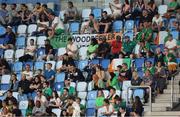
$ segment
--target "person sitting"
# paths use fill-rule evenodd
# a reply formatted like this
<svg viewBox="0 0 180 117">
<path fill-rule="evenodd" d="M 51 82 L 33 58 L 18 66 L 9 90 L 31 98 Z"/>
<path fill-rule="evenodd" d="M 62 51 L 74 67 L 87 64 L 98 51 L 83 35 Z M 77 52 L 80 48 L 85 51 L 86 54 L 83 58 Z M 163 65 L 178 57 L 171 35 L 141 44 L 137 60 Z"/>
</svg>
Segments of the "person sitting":
<svg viewBox="0 0 180 117">
<path fill-rule="evenodd" d="M 95 18 L 94 19 L 94 14 L 90 14 L 89 17 L 89 21 L 85 22 L 87 23 L 82 27 L 82 33 L 81 31 L 82 34 L 87 33 L 94 34 L 95 33 L 99 33 L 99 25 Z"/>
<path fill-rule="evenodd" d="M 36 94 L 37 93 L 36 97 L 35 95 L 34 103 L 36 103 L 36 101 L 40 101 L 43 106 L 46 107 L 48 103 L 48 101 L 44 95 L 43 96 L 42 90 L 37 90 Z"/>
<path fill-rule="evenodd" d="M 115 101 L 114 101 L 113 105 L 115 112 L 118 112 L 121 107 L 124 108 L 126 108 L 126 101 L 119 96 L 117 94 L 114 98 Z"/>
<path fill-rule="evenodd" d="M 76 93 L 75 88 L 71 86 L 70 87 L 71 82 L 70 79 L 68 79 L 64 81 L 65 86 L 64 87 L 60 89 L 61 94 L 63 94 L 64 88 L 67 88 L 69 91 L 69 95 L 75 95 Z"/>
<path fill-rule="evenodd" d="M 17 103 L 17 99 L 14 97 L 12 93 L 14 93 L 10 90 L 7 91 L 7 97 L 3 100 L 7 103 L 9 103 L 10 99 L 13 103 Z"/>
<path fill-rule="evenodd" d="M 43 85 L 42 92 L 45 97 L 46 97 L 49 101 L 50 97 L 52 97 L 52 90 L 49 86 L 49 82 L 44 82 Z"/>
<path fill-rule="evenodd" d="M 122 15 L 122 5 L 119 0 L 113 0 L 113 3 L 111 3 L 110 1 L 109 6 L 112 12 L 112 18 L 115 20 L 121 17 Z"/>
<path fill-rule="evenodd" d="M 69 96 L 69 91 L 66 87 L 65 89 L 64 87 L 63 92 L 60 96 L 60 100 L 62 101 L 62 107 L 63 109 L 67 108 L 68 105 L 67 104 Z"/>
<path fill-rule="evenodd" d="M 22 20 L 22 24 L 24 24 L 28 25 L 33 22 L 31 18 L 32 12 L 29 10 L 27 5 L 25 4 L 21 4 L 22 16 L 21 14 Z"/>
<path fill-rule="evenodd" d="M 119 78 L 118 78 L 120 82 L 123 82 L 125 80 L 131 80 L 132 76 L 132 72 L 130 67 L 129 69 L 127 63 L 123 63 L 122 66 L 122 68 L 119 75 Z"/>
<path fill-rule="evenodd" d="M 152 26 L 153 30 L 157 32 L 161 31 L 162 27 L 163 20 L 161 16 L 159 15 L 161 14 L 156 13 L 152 20 Z"/>
<path fill-rule="evenodd" d="M 102 107 L 103 107 L 103 103 L 105 98 L 104 99 L 104 94 L 103 90 L 98 90 L 97 94 L 96 103 L 96 108 L 98 109 Z"/>
<path fill-rule="evenodd" d="M 109 80 L 107 81 L 106 86 L 106 87 L 110 87 L 108 86 L 113 87 L 117 90 L 121 90 L 120 89 L 118 78 L 115 74 L 116 73 L 111 72 L 110 75 L 111 76 Z"/>
<path fill-rule="evenodd" d="M 90 45 L 88 46 L 87 53 L 90 59 L 92 59 L 96 57 L 97 55 L 97 51 L 99 44 L 98 46 L 98 41 L 94 38 L 92 38 L 91 41 Z"/>
<path fill-rule="evenodd" d="M 121 117 L 129 117 L 130 115 L 126 110 L 126 108 L 124 107 L 120 107 L 118 111 L 118 116 Z"/>
<path fill-rule="evenodd" d="M 177 7 L 178 7 L 178 3 L 177 0 L 171 0 L 168 5 L 168 13 L 166 15 L 167 18 L 170 18 L 171 16 L 175 16 Z"/>
<path fill-rule="evenodd" d="M 129 19 L 131 16 L 131 10 L 129 0 L 125 0 L 125 2 L 123 6 L 122 5 L 122 10 L 123 14 L 122 12 L 122 18 L 125 19 Z"/>
<path fill-rule="evenodd" d="M 102 33 L 107 33 L 111 31 L 112 19 L 107 15 L 107 11 L 103 11 L 101 21 L 100 19 L 99 26 L 99 32 Z"/>
<path fill-rule="evenodd" d="M 18 83 L 19 81 L 17 79 L 17 75 L 14 73 L 12 73 L 10 81 L 10 90 L 14 92 L 17 92 L 18 90 Z"/>
<path fill-rule="evenodd" d="M 80 115 L 82 116 L 85 116 L 85 112 L 86 108 L 85 105 L 81 104 L 81 98 L 77 97 L 76 99 L 76 103 L 79 105 L 81 113 L 80 111 Z"/>
<path fill-rule="evenodd" d="M 123 55 L 130 56 L 131 55 L 136 44 L 136 42 L 135 41 L 131 41 L 129 36 L 125 36 L 124 40 L 122 44 L 122 47 L 121 51 L 125 54 Z"/>
<path fill-rule="evenodd" d="M 37 2 L 33 10 L 32 9 L 31 20 L 32 18 L 33 22 L 37 22 L 37 20 L 39 16 L 39 15 L 42 11 L 42 8 L 41 3 Z"/>
<path fill-rule="evenodd" d="M 35 77 L 31 82 L 30 87 L 30 89 L 33 91 L 37 91 L 37 90 L 42 88 L 42 85 L 40 77 L 36 76 Z"/>
<path fill-rule="evenodd" d="M 112 41 L 111 46 L 112 59 L 113 58 L 118 58 L 119 56 L 120 51 L 121 52 L 122 45 L 121 36 L 116 36 L 116 40 Z"/>
<path fill-rule="evenodd" d="M 34 59 L 35 49 L 36 51 L 36 46 L 34 42 L 34 39 L 30 39 L 30 44 L 26 47 L 24 56 L 21 56 L 19 59 L 19 61 L 24 62 L 28 62 L 26 61 L 33 60 Z"/>
<path fill-rule="evenodd" d="M 73 42 L 72 38 L 68 38 L 68 43 L 66 49 L 66 53 L 67 51 L 68 56 L 70 56 L 75 59 L 76 57 L 77 59 L 78 49 L 77 45 Z"/>
<path fill-rule="evenodd" d="M 26 114 L 24 115 L 28 116 L 32 116 L 32 111 L 34 107 L 34 101 L 31 99 L 29 99 L 28 102 L 28 106 L 26 110 Z"/>
<path fill-rule="evenodd" d="M 66 23 L 71 20 L 76 20 L 78 17 L 79 16 L 77 8 L 73 5 L 73 2 L 69 1 L 68 2 L 68 7 L 65 11 L 64 16 L 64 23 Z"/>
<path fill-rule="evenodd" d="M 143 105 L 138 95 L 137 97 L 136 95 L 135 100 L 133 103 L 132 109 L 133 107 L 133 112 L 130 113 L 132 117 L 133 116 L 142 116 L 143 110 Z"/>
<path fill-rule="evenodd" d="M 6 26 L 8 22 L 9 18 L 6 16 L 8 16 L 8 12 L 6 8 L 7 6 L 7 4 L 5 3 L 1 3 L 0 17 L 0 25 Z"/>
<path fill-rule="evenodd" d="M 33 77 L 33 72 L 32 72 L 30 67 L 32 67 L 28 64 L 26 64 L 25 69 L 25 70 L 21 73 L 25 75 L 27 80 L 31 81 Z"/>
<path fill-rule="evenodd" d="M 16 17 L 17 19 L 17 14 L 18 12 L 16 8 L 17 8 L 17 5 L 15 4 L 11 4 L 10 8 L 11 7 L 10 11 L 8 11 L 8 25 L 13 26 L 15 21 L 12 20 L 17 20 Z"/>
<path fill-rule="evenodd" d="M 139 77 L 137 72 L 135 70 L 132 74 L 131 85 L 134 86 L 140 86 L 140 85 L 142 81 L 143 80 Z"/>
<path fill-rule="evenodd" d="M 10 64 L 5 60 L 7 59 L 2 59 L 4 58 L 0 59 L 0 75 L 7 74 L 8 74 L 12 71 L 11 70 Z"/>
<path fill-rule="evenodd" d="M 115 98 L 117 94 L 116 93 L 116 89 L 112 87 L 109 88 L 110 91 L 109 96 L 108 94 L 107 99 L 109 99 L 110 103 L 114 104 L 115 102 Z"/>
<path fill-rule="evenodd" d="M 20 109 L 18 108 L 18 104 L 13 102 L 13 108 L 12 112 L 13 116 L 22 116 L 22 113 Z"/>
<path fill-rule="evenodd" d="M 32 114 L 34 116 L 45 116 L 46 114 L 46 108 L 42 103 L 40 100 L 38 100 L 35 102 L 35 106 L 33 107 Z"/>
<path fill-rule="evenodd" d="M 156 47 L 155 60 L 155 64 L 158 64 L 156 63 L 161 62 L 161 65 L 164 66 L 165 66 L 164 59 L 164 55 L 161 51 L 161 48 L 159 46 L 157 49 Z"/>
<path fill-rule="evenodd" d="M 4 41 L 3 45 L 0 45 L 0 48 L 5 49 L 13 49 L 15 45 L 16 41 L 16 37 L 14 32 L 12 31 L 12 27 L 11 26 L 7 26 L 6 31 L 6 33 L 2 35 L 0 35 L 0 39 L 4 39 Z"/>
<path fill-rule="evenodd" d="M 146 70 L 150 70 L 152 76 L 153 74 L 154 76 L 155 71 L 155 67 L 153 65 L 151 61 L 147 61 L 145 62 L 144 73 Z"/>
<path fill-rule="evenodd" d="M 22 74 L 21 79 L 19 82 L 18 86 L 18 90 L 20 94 L 26 94 L 31 93 L 31 91 L 29 87 L 30 85 L 30 81 L 26 79 L 26 75 Z"/>
<path fill-rule="evenodd" d="M 101 111 L 100 115 L 105 116 L 109 116 L 113 115 L 114 111 L 114 109 L 112 105 L 112 103 L 111 105 L 108 99 L 104 99 L 104 105 L 101 109 Z"/>
<path fill-rule="evenodd" d="M 165 44 L 165 46 L 170 52 L 175 53 L 176 53 L 177 43 L 176 39 L 173 39 L 173 36 L 170 34 L 168 37 L 168 39 Z"/>
<path fill-rule="evenodd" d="M 106 41 L 106 37 L 104 37 L 100 43 L 98 47 L 97 53 L 97 57 L 104 58 L 109 58 L 110 52 L 110 48 L 111 50 L 110 44 Z"/>
</svg>

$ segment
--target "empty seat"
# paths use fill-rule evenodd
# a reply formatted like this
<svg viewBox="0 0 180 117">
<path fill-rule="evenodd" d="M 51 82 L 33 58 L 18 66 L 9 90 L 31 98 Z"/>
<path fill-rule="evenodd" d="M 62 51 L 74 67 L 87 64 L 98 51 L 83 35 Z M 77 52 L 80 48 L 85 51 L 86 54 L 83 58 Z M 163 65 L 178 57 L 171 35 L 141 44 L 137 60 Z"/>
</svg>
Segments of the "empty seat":
<svg viewBox="0 0 180 117">
<path fill-rule="evenodd" d="M 66 52 L 66 48 L 59 48 L 58 51 L 58 56 L 64 55 Z"/>
<path fill-rule="evenodd" d="M 118 32 L 122 31 L 123 26 L 123 22 L 121 20 L 117 20 L 113 22 L 113 30 L 114 32 Z"/>
<path fill-rule="evenodd" d="M 79 60 L 78 67 L 81 71 L 88 65 L 88 60 L 81 60 L 80 62 Z"/>
<path fill-rule="evenodd" d="M 37 25 L 35 24 L 30 24 L 29 26 L 28 24 L 27 32 L 30 36 L 33 32 L 37 31 Z"/>
<path fill-rule="evenodd" d="M 15 53 L 15 58 L 17 61 L 20 57 L 24 56 L 24 54 L 25 50 L 23 49 L 17 49 Z"/>
<path fill-rule="evenodd" d="M 174 30 L 176 31 L 171 31 L 170 34 L 172 34 L 173 38 L 174 39 L 178 40 L 179 38 L 179 31 L 178 31 Z"/>
<path fill-rule="evenodd" d="M 158 8 L 158 12 L 162 17 L 166 12 L 167 14 L 168 6 L 166 5 L 159 5 Z"/>
<path fill-rule="evenodd" d="M 39 36 L 37 39 L 37 45 L 40 47 L 44 47 L 45 45 L 45 40 L 48 38 L 45 36 Z"/>
<path fill-rule="evenodd" d="M 97 20 L 101 19 L 102 9 L 98 8 L 96 8 L 92 10 L 92 12 L 94 15 L 95 19 L 99 19 Z"/>
<path fill-rule="evenodd" d="M 45 54 L 45 48 L 41 47 L 42 48 L 38 48 L 36 54 L 37 54 L 37 58 L 41 56 L 44 56 Z"/>
<path fill-rule="evenodd" d="M 9 61 L 12 61 L 14 56 L 14 50 L 12 49 L 7 49 L 9 50 L 5 50 L 4 53 L 4 58 Z"/>
<path fill-rule="evenodd" d="M 139 71 L 140 68 L 141 70 L 143 66 L 144 68 L 144 64 L 145 60 L 144 58 L 139 58 L 135 59 L 134 63 L 135 61 L 134 65 L 135 63 L 135 69 L 136 67 Z"/>
<path fill-rule="evenodd" d="M 85 82 L 78 82 L 77 87 L 77 91 L 80 91 L 78 92 L 82 91 L 81 92 L 86 91 L 87 87 L 87 83 Z"/>
<path fill-rule="evenodd" d="M 131 85 L 131 81 L 123 81 L 122 91 L 123 89 L 123 91 L 127 91 L 128 87 L 132 86 Z"/>
<path fill-rule="evenodd" d="M 94 59 L 90 61 L 90 64 L 95 64 L 93 65 L 98 64 L 100 63 L 99 59 Z"/>
<path fill-rule="evenodd" d="M 27 26 L 22 24 L 23 25 L 19 25 L 17 31 L 17 32 L 19 35 L 20 36 L 25 36 L 26 34 Z"/>
<path fill-rule="evenodd" d="M 17 37 L 16 42 L 16 48 L 19 49 L 25 48 L 25 45 L 26 41 L 25 37 Z"/>
<path fill-rule="evenodd" d="M 134 28 L 134 21 L 132 20 L 127 20 L 125 23 L 125 30 L 127 31 L 135 29 Z"/>
<path fill-rule="evenodd" d="M 108 69 L 108 67 L 110 64 L 110 60 L 108 59 L 103 59 L 100 63 L 103 69 L 106 69 L 104 70 Z"/>
<path fill-rule="evenodd" d="M 2 35 L 6 33 L 6 28 L 5 28 L 2 26 L 0 26 L 0 35 Z"/>
<path fill-rule="evenodd" d="M 87 51 L 88 47 L 81 47 L 79 50 L 79 56 L 81 60 L 83 60 L 87 59 Z"/>
<path fill-rule="evenodd" d="M 94 108 L 90 108 L 86 109 L 86 116 L 89 117 L 93 117 L 97 114 L 94 113 L 96 113 L 96 109 Z"/>
<path fill-rule="evenodd" d="M 57 116 L 55 117 L 60 117 L 61 113 L 61 109 L 55 108 L 53 108 L 52 110 L 52 114 L 53 113 Z"/>
<path fill-rule="evenodd" d="M 89 19 L 89 14 L 91 14 L 91 9 L 83 9 L 82 12 L 82 17 L 84 21 Z"/>
<path fill-rule="evenodd" d="M 63 89 L 64 85 L 64 82 L 56 82 L 55 85 L 55 89 L 56 91 L 60 91 L 62 87 Z"/>
<path fill-rule="evenodd" d="M 96 103 L 95 105 L 96 101 L 94 100 L 87 100 L 87 104 L 86 108 L 96 108 Z"/>
<path fill-rule="evenodd" d="M 23 67 L 23 66 L 22 62 L 15 62 L 13 65 L 13 71 L 17 73 L 21 72 Z"/>
<path fill-rule="evenodd" d="M 55 82 L 64 82 L 65 78 L 65 73 L 58 73 L 60 74 L 56 74 L 56 77 Z"/>
<path fill-rule="evenodd" d="M 78 97 L 82 99 L 86 99 L 87 95 L 87 92 L 78 92 Z"/>
<path fill-rule="evenodd" d="M 80 27 L 80 23 L 78 22 L 72 22 L 71 24 L 70 22 L 69 32 L 73 34 L 79 34 Z"/>
<path fill-rule="evenodd" d="M 35 62 L 34 66 L 34 70 L 38 70 L 39 69 L 44 70 L 44 61 L 39 61 Z"/>
<path fill-rule="evenodd" d="M 95 100 L 97 96 L 97 91 L 90 91 L 89 90 L 87 99 L 90 100 Z"/>
<path fill-rule="evenodd" d="M 63 61 L 58 61 L 56 64 L 56 69 L 60 69 L 62 66 Z"/>
<path fill-rule="evenodd" d="M 143 99 L 145 94 L 144 89 L 135 89 L 133 94 L 133 98 L 134 97 L 138 96 L 141 100 Z"/>
</svg>

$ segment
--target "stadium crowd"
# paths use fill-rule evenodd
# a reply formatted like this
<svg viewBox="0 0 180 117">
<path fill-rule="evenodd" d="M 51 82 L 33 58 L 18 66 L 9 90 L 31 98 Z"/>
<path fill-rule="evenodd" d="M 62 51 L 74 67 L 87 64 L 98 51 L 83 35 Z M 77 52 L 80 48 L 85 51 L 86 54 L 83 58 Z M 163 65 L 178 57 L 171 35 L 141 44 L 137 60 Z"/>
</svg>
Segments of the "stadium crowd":
<svg viewBox="0 0 180 117">
<path fill-rule="evenodd" d="M 0 36 L 0 48 L 3 52 L 0 61 L 1 91 L 3 86 L 2 82 L 3 76 L 10 75 L 10 79 L 7 90 L 1 93 L 0 108 L 0 116 L 43 116 L 57 116 L 53 109 L 60 109 L 58 114 L 62 117 L 72 116 L 74 117 L 81 116 L 93 116 L 94 112 L 98 116 L 109 116 L 113 115 L 121 117 L 130 116 L 143 116 L 144 106 L 149 100 L 149 89 L 143 89 L 143 97 L 137 96 L 133 96 L 134 90 L 132 90 L 132 95 L 128 101 L 122 92 L 126 92 L 124 88 L 125 81 L 129 81 L 131 86 L 150 86 L 152 90 L 152 102 L 156 95 L 162 94 L 167 84 L 167 80 L 170 79 L 172 74 L 177 71 L 178 65 L 176 58 L 180 58 L 180 40 L 170 33 L 172 31 L 177 31 L 179 36 L 180 24 L 180 6 L 176 0 L 170 0 L 167 11 L 163 16 L 159 14 L 157 5 L 154 0 L 150 0 L 147 4 L 142 0 L 135 0 L 131 6 L 128 0 L 123 3 L 118 0 L 113 0 L 109 4 L 111 15 L 106 11 L 102 11 L 102 15 L 98 20 L 95 16 L 96 14 L 90 13 L 89 18 L 84 20 L 75 6 L 69 1 L 67 4 L 68 8 L 65 11 L 63 20 L 54 13 L 53 9 L 48 8 L 46 4 L 37 3 L 32 11 L 29 10 L 26 4 L 21 4 L 19 10 L 16 4 L 10 4 L 10 10 L 6 10 L 7 4 L 1 2 L 0 17 L 0 26 L 6 28 L 6 32 Z M 128 34 L 124 36 L 125 31 L 121 31 L 123 36 L 117 36 L 110 44 L 105 37 L 99 42 L 96 38 L 92 38 L 90 43 L 87 48 L 87 55 L 86 59 L 88 63 L 82 68 L 79 66 L 81 59 L 79 55 L 79 48 L 74 41 L 72 37 L 67 38 L 68 42 L 65 49 L 65 53 L 57 56 L 57 48 L 53 48 L 51 41 L 64 33 L 68 33 L 65 28 L 65 24 L 70 24 L 75 21 L 86 22 L 81 27 L 79 34 L 104 34 L 114 32 L 113 23 L 120 20 L 124 22 L 130 20 L 135 21 L 132 31 L 134 37 L 130 37 Z M 17 41 L 17 37 L 25 36 L 27 44 L 24 48 L 24 54 L 18 58 L 13 58 L 12 62 L 5 58 L 5 50 L 18 50 Z M 32 32 L 32 34 L 20 35 L 16 33 L 17 27 L 23 24 L 27 25 L 37 24 L 37 30 Z M 37 45 L 35 38 L 30 38 L 28 43 L 27 36 L 45 36 L 48 38 L 44 40 L 44 54 L 37 55 L 38 50 L 42 48 Z M 159 45 L 158 40 L 158 35 L 160 31 L 167 31 L 168 35 L 165 39 L 163 44 Z M 24 65 L 23 69 L 17 72 L 13 66 L 16 62 L 20 62 Z M 35 69 L 35 63 L 39 64 L 44 60 L 46 68 L 40 69 Z M 123 59 L 122 64 L 114 67 L 115 59 Z M 23 109 L 19 107 L 23 101 L 27 101 L 27 108 Z M 62 62 L 60 67 L 55 67 L 55 65 L 48 61 Z M 103 59 L 109 61 L 106 67 L 102 63 Z M 139 62 L 135 60 L 143 60 L 143 64 L 138 67 Z M 15 98 L 14 92 L 19 93 Z M 174 19 L 172 23 L 167 23 Z M 126 105 L 131 102 L 131 106 Z M 96 95 L 94 98 L 92 95 Z"/>
</svg>

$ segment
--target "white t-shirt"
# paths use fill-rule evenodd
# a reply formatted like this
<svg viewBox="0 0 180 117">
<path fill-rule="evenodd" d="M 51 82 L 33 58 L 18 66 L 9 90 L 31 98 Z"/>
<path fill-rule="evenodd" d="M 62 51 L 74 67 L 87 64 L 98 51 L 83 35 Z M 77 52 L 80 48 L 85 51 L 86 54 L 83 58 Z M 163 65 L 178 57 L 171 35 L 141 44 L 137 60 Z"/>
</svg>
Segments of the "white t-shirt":
<svg viewBox="0 0 180 117">
<path fill-rule="evenodd" d="M 25 75 L 27 80 L 31 80 L 29 79 L 33 77 L 33 72 L 31 71 L 27 72 L 29 71 L 23 71 L 25 72 L 21 73 Z"/>
<path fill-rule="evenodd" d="M 27 49 L 26 55 L 27 54 L 28 54 L 32 56 L 34 56 L 34 50 L 37 48 L 35 47 L 37 46 L 33 45 L 34 46 L 28 45 L 26 49 Z"/>
<path fill-rule="evenodd" d="M 98 110 L 98 114 L 99 116 L 103 116 L 102 112 L 103 113 L 106 113 L 104 112 L 109 113 L 115 112 L 114 111 L 114 109 L 111 103 L 108 108 L 107 110 L 106 106 L 104 106 Z"/>
<path fill-rule="evenodd" d="M 163 21 L 161 16 L 160 15 L 157 19 L 157 17 L 153 17 L 152 22 L 152 23 L 156 23 L 157 25 L 161 25 L 159 24 Z"/>
<path fill-rule="evenodd" d="M 41 103 L 42 104 L 45 106 L 47 105 L 47 100 L 45 96 L 43 94 L 40 99 L 38 96 L 35 97 L 34 102 L 35 104 L 38 99 Z"/>
<path fill-rule="evenodd" d="M 116 4 L 112 3 L 114 6 L 111 7 L 113 11 L 113 14 L 123 14 L 121 13 L 122 11 L 122 4 L 118 3 L 120 4 Z M 118 7 L 118 8 L 117 9 L 117 7 Z M 120 8 L 120 9 L 119 10 L 119 8 Z"/>
<path fill-rule="evenodd" d="M 77 52 L 78 49 L 76 44 L 73 43 L 72 45 L 68 44 L 67 46 L 67 50 L 68 49 L 74 52 L 76 51 Z M 77 53 L 71 53 L 73 52 L 68 51 L 68 55 L 73 55 Z"/>
<path fill-rule="evenodd" d="M 48 27 L 49 26 L 49 22 L 48 21 L 46 22 L 40 22 L 40 20 L 38 20 L 37 23 L 38 24 L 46 25 Z M 39 31 L 44 29 L 44 27 L 40 27 L 39 25 L 38 30 Z"/>
<path fill-rule="evenodd" d="M 79 104 L 78 104 L 75 102 L 74 101 L 72 105 L 73 107 L 74 108 L 72 117 L 79 117 L 80 116 L 80 112 L 81 112 Z"/>
<path fill-rule="evenodd" d="M 53 28 L 56 23 L 57 25 L 55 28 L 55 30 L 60 29 L 64 29 L 64 25 L 62 21 L 61 21 L 59 17 L 55 17 L 53 21 L 52 22 L 52 26 Z"/>
<path fill-rule="evenodd" d="M 176 40 L 174 39 L 171 41 L 168 40 L 165 44 L 165 48 L 166 47 L 169 49 L 171 49 L 175 47 L 176 46 L 177 46 Z"/>
</svg>

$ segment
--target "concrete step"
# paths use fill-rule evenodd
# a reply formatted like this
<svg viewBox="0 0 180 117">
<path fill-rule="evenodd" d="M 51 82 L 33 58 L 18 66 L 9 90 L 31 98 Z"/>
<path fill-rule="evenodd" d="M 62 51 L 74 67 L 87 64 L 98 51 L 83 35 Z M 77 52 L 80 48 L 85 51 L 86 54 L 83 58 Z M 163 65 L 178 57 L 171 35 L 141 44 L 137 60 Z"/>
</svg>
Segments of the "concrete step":
<svg viewBox="0 0 180 117">
<path fill-rule="evenodd" d="M 171 105 L 171 103 L 170 102 L 162 103 L 158 102 L 160 103 L 152 103 L 152 108 L 153 108 L 156 107 L 154 108 L 161 107 L 170 107 Z"/>
<path fill-rule="evenodd" d="M 165 89 L 164 92 L 164 94 L 170 93 L 169 94 L 171 93 L 171 89 Z M 175 93 L 179 93 L 179 87 L 176 91 L 175 89 Z"/>
<path fill-rule="evenodd" d="M 151 116 L 156 117 L 154 116 L 158 117 L 157 116 L 159 117 L 162 116 L 162 117 L 166 116 L 171 117 L 179 117 L 180 115 L 180 111 L 167 111 L 165 112 L 144 112 L 144 116 L 146 117 Z"/>
<path fill-rule="evenodd" d="M 166 107 L 152 107 L 152 112 L 163 112 L 167 111 Z"/>
<path fill-rule="evenodd" d="M 171 99 L 171 94 L 161 94 L 163 95 L 159 95 L 155 98 L 158 99 Z M 180 97 L 180 94 L 174 94 L 174 96 L 179 97 Z"/>
<path fill-rule="evenodd" d="M 179 89 L 179 85 L 175 84 L 174 87 L 176 90 Z M 171 85 L 167 85 L 167 89 L 171 89 Z"/>
</svg>

